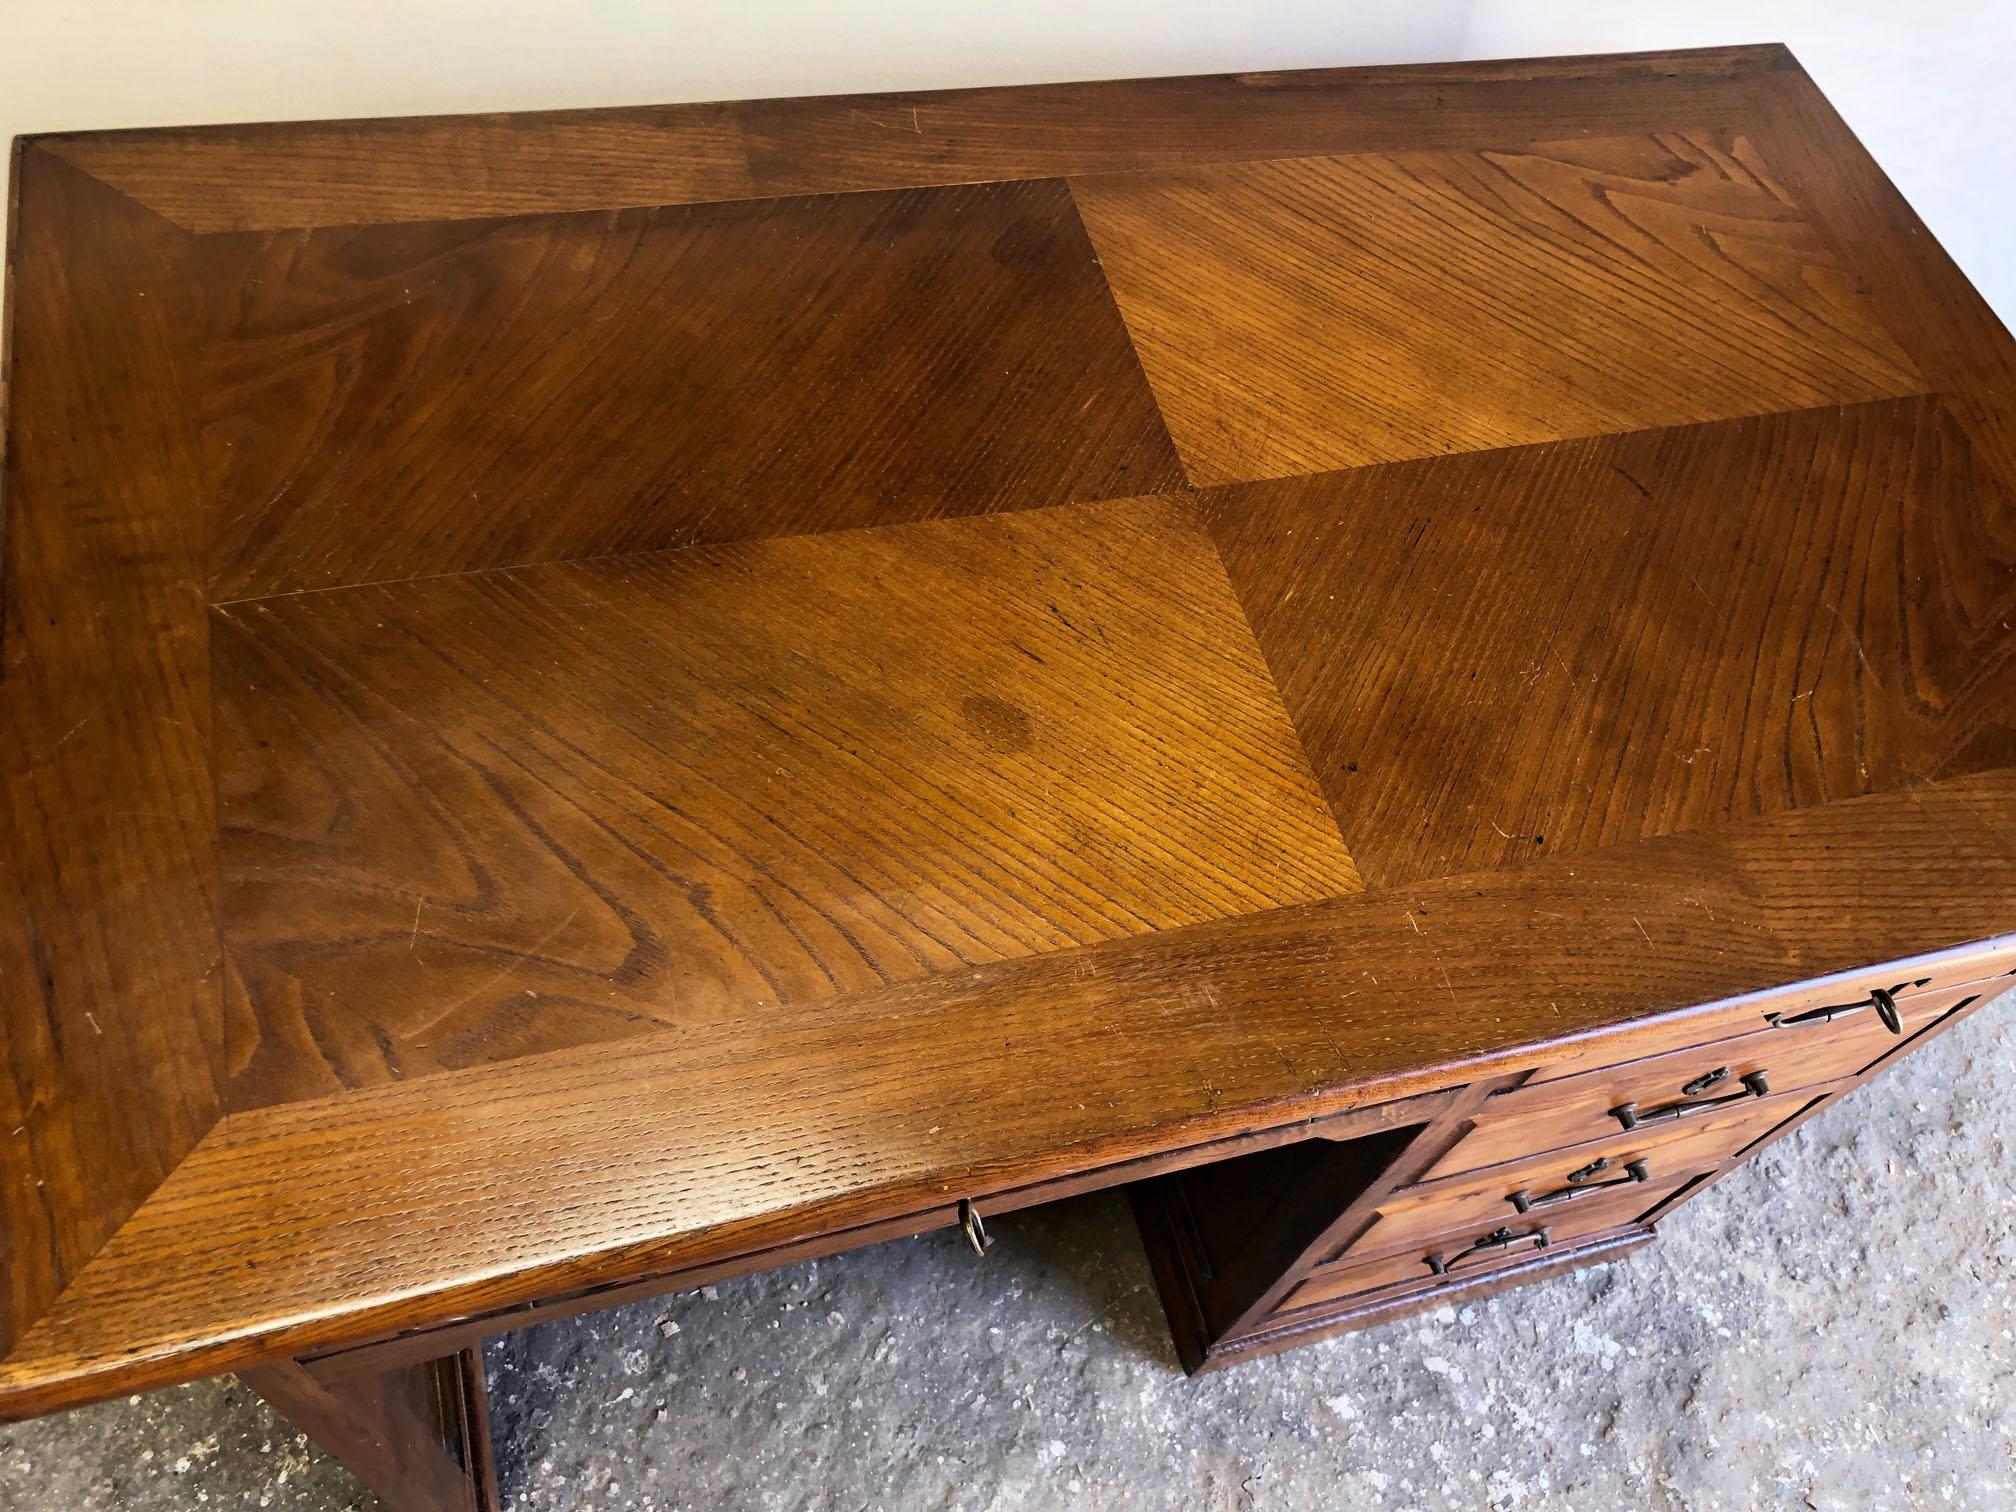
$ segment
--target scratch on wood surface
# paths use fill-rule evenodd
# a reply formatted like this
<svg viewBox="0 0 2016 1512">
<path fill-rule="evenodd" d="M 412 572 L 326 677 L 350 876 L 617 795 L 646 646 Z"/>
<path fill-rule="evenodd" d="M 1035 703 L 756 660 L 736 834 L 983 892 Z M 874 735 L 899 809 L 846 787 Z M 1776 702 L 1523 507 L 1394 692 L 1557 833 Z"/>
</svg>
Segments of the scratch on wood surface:
<svg viewBox="0 0 2016 1512">
<path fill-rule="evenodd" d="M 426 1022 L 416 1025 L 412 1033 L 424 1032 L 449 1018 L 462 1007 L 494 989 L 522 968 L 573 923 L 583 910 L 583 905 L 577 905 L 562 921 L 538 940 L 531 949 L 510 962 L 481 985 L 451 1002 Z M 529 989 L 526 996 L 536 996 Z"/>
<path fill-rule="evenodd" d="M 850 115 L 864 120 L 877 127 L 889 130 L 900 130 L 904 129 L 901 125 L 887 121 L 860 109 L 856 108 L 850 110 Z M 917 135 L 923 135 L 919 113 L 917 107 L 911 107 L 909 111 L 910 119 L 908 130 Z"/>
<path fill-rule="evenodd" d="M 1860 662 L 1870 678 L 1871 682 L 1880 688 L 1881 683 L 1857 633 L 1834 604 L 1828 603 L 1820 606 L 1834 616 L 1848 637 Z"/>
</svg>

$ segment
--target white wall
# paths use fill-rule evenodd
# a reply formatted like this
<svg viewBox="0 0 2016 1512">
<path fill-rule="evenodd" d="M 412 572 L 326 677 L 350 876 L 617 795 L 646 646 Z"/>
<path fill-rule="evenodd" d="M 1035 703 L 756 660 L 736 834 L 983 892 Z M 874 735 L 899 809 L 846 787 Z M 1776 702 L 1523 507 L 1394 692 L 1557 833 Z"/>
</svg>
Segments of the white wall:
<svg viewBox="0 0 2016 1512">
<path fill-rule="evenodd" d="M 624 104 L 1194 72 L 1532 55 L 1764 41 L 1786 41 L 2008 324 L 2016 325 L 2016 78 L 2016 4 L 2009 0 L 1753 0 L 1631 5 L 1614 0 L 1132 0 L 1022 0 L 990 4 L 916 0 L 323 0 L 0 0 L 0 133 L 177 123 Z"/>
</svg>

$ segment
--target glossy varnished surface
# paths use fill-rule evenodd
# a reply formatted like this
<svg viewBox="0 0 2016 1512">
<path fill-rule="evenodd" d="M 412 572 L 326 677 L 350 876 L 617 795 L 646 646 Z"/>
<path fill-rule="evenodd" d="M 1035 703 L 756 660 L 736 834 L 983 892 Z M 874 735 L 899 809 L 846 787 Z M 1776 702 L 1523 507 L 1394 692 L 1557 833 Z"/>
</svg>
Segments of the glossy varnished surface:
<svg viewBox="0 0 2016 1512">
<path fill-rule="evenodd" d="M 661 1028 L 730 1019 L 963 968 L 1356 891 L 1359 884 L 1191 503 L 1152 499 L 299 595 L 219 609 L 215 633 L 224 929 L 254 1022 L 232 1105 L 244 1106 Z"/>
<path fill-rule="evenodd" d="M 216 472 L 211 593 L 225 601 L 316 587 L 1151 493 L 1182 482 L 1175 457 L 1064 185 L 1054 180 L 506 220 L 357 227 L 214 240 L 205 245 L 204 442 Z"/>
<path fill-rule="evenodd" d="M 1806 981 L 1934 952 L 1993 965 L 2016 927 L 2016 527 L 2010 342 L 1782 49 L 505 117 L 100 134 L 28 142 L 16 162 L 0 775 L 1 1411 L 30 1412 L 880 1224 L 1258 1128 L 1522 1069 L 1608 1034 L 1619 1058 L 1701 1004 L 1726 1017 L 1809 998 Z"/>
<path fill-rule="evenodd" d="M 7 434 L 4 611 L 0 626 L 0 1038 L 0 1174 L 0 1345 L 8 1345 L 218 1118 L 222 1073 L 207 633 L 195 566 L 201 555 L 203 498 L 185 386 L 192 301 L 184 245 L 158 217 L 61 162 L 39 160 L 18 169 L 11 251 L 12 368 L 39 376 L 10 384 Z"/>
<path fill-rule="evenodd" d="M 1922 885 L 1928 871 L 1996 901 L 2016 897 L 2016 855 L 2006 841 L 2016 782 L 2000 774 L 1916 797 L 1886 795 L 1740 830 L 1656 841 L 1001 963 L 786 1011 L 674 1030 L 232 1115 L 184 1162 L 26 1341 L 37 1357 L 83 1375 L 115 1362 L 141 1377 L 403 1326 L 425 1316 L 411 1293 L 430 1288 L 432 1316 L 482 1311 L 782 1242 L 817 1227 L 851 1227 L 1019 1184 L 1529 1064 L 1540 1047 L 1615 1029 L 1620 1059 L 1695 1003 L 1753 1001 L 1700 1014 L 1715 1032 L 1841 995 L 1839 988 L 1772 994 L 1771 987 L 1968 940 L 1993 910 L 1965 897 L 1937 903 Z M 207 1334 L 222 1315 L 241 1332 L 224 1340 Z"/>
<path fill-rule="evenodd" d="M 1386 885 L 1776 812 L 2002 766 L 2016 756 L 2016 510 L 1939 402 L 1922 396 L 1302 477 L 1217 491 L 1208 498 L 1215 534 L 1312 763 L 1369 884 Z M 1340 643 L 1364 648 L 1356 657 L 1326 654 Z"/>
<path fill-rule="evenodd" d="M 1922 382 L 1817 231 L 1783 195 L 1749 137 L 1672 133 L 1506 149 L 1291 159 L 1078 181 L 1074 189 L 1192 481 L 1201 486 L 1916 391 Z"/>
</svg>

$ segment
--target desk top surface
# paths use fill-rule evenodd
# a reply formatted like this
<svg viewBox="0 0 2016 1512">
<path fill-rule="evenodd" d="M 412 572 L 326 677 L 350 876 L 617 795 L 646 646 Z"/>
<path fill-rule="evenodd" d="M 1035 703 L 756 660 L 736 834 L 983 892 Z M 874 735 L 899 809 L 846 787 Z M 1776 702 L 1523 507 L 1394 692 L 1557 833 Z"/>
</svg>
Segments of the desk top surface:
<svg viewBox="0 0 2016 1512">
<path fill-rule="evenodd" d="M 1784 50 L 1761 49 L 512 116 L 109 133 L 24 140 L 14 162 L 0 826 L 0 1412 L 29 1412 L 720 1257 L 1457 1081 L 1573 1036 L 2016 930 L 2016 350 Z"/>
</svg>

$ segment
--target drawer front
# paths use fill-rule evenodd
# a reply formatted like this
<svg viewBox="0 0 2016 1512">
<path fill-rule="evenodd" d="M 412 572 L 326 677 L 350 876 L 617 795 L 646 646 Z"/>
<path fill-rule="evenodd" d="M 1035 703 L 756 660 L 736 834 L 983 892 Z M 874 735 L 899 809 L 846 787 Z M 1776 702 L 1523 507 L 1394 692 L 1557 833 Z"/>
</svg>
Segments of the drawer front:
<svg viewBox="0 0 2016 1512">
<path fill-rule="evenodd" d="M 1872 972 L 1854 984 L 1802 985 L 1734 1009 L 1674 1016 L 1649 1037 L 1640 1037 L 1633 1059 L 1728 1039 L 1766 1027 L 1771 1014 L 1794 1018 L 1817 1011 L 1849 1009 L 1853 1005 L 1871 1002 L 1871 988 L 1881 988 L 1901 1003 L 1914 995 L 1984 986 L 1990 996 L 2016 979 L 2016 972 L 2006 981 L 1991 980 L 2008 957 L 1971 956 L 1954 963 Z M 1529 1079 L 1528 1086 L 1616 1064 L 1616 1052 L 1602 1036 L 1552 1059 Z"/>
<path fill-rule="evenodd" d="M 1321 1266 L 1282 1303 L 1280 1313 L 1404 1283 L 1462 1279 L 1531 1258 L 1536 1254 L 1627 1226 L 1674 1194 L 1699 1173 L 1689 1172 L 1609 1191 L 1576 1203 L 1556 1216 L 1537 1213 L 1478 1222 L 1373 1256 Z"/>
<path fill-rule="evenodd" d="M 1619 1182 L 1657 1183 L 1670 1175 L 1706 1170 L 1732 1157 L 1804 1110 L 1823 1089 L 1751 1100 L 1693 1119 L 1646 1127 L 1628 1134 L 1618 1129 L 1605 1139 L 1464 1175 L 1398 1189 L 1378 1208 L 1372 1225 L 1330 1257 L 1371 1254 L 1415 1244 L 1441 1233 L 1482 1223 L 1517 1223 L 1525 1213 L 1554 1219 L 1603 1198 Z"/>
<path fill-rule="evenodd" d="M 1685 1122 L 1774 1093 L 1788 1092 L 1855 1075 L 1946 1014 L 1999 984 L 1969 984 L 1895 999 L 1903 1032 L 1895 1035 L 1872 1007 L 1827 1017 L 1825 1005 L 1806 1017 L 1716 1043 L 1672 1052 L 1551 1081 L 1531 1083 L 1493 1098 L 1481 1109 L 1471 1131 L 1426 1174 L 1428 1178 L 1472 1170 L 1617 1134 Z"/>
</svg>

